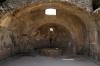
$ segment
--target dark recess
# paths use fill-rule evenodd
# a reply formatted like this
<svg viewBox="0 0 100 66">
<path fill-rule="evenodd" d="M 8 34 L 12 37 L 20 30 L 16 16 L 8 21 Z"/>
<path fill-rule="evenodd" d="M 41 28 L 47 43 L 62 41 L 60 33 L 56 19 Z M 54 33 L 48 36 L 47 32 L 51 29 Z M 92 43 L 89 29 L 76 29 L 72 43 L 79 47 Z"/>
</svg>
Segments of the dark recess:
<svg viewBox="0 0 100 66">
<path fill-rule="evenodd" d="M 100 0 L 93 0 L 93 8 L 94 10 L 100 7 Z"/>
<path fill-rule="evenodd" d="M 6 1 L 7 0 L 0 0 L 0 5 L 1 7 L 2 3 Z"/>
</svg>

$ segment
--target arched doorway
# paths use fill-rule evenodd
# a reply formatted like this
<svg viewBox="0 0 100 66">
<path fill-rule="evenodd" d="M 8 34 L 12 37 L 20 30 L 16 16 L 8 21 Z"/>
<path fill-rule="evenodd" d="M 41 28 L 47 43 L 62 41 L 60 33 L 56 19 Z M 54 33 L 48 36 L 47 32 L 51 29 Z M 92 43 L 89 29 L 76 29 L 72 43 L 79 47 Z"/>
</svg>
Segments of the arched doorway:
<svg viewBox="0 0 100 66">
<path fill-rule="evenodd" d="M 1 20 L 0 26 L 5 27 L 5 29 L 12 31 L 17 31 L 19 32 L 20 44 L 20 50 L 21 48 L 23 52 L 24 51 L 23 47 L 28 48 L 28 49 L 33 51 L 34 47 L 39 47 L 44 47 L 45 44 L 47 45 L 45 45 L 47 47 L 58 47 L 58 45 L 55 45 L 56 43 L 59 44 L 58 38 L 57 40 L 56 35 L 59 39 L 60 34 L 63 38 L 64 36 L 63 41 L 64 39 L 63 43 L 60 43 L 64 45 L 64 41 L 67 45 L 68 42 L 70 46 L 70 43 L 68 39 L 67 41 L 68 37 L 71 37 L 72 42 L 71 43 L 73 42 L 76 47 L 76 53 L 85 53 L 81 50 L 85 49 L 84 51 L 89 54 L 90 47 L 90 43 L 95 43 L 94 46 L 97 42 L 98 45 L 97 41 L 92 42 L 90 42 L 96 38 L 90 40 L 90 38 L 92 35 L 90 32 L 93 30 L 92 34 L 95 35 L 94 28 L 96 32 L 96 25 L 94 20 L 87 12 L 80 8 L 72 4 L 65 2 L 67 3 L 59 2 L 49 2 L 51 3 L 47 3 L 35 4 L 35 5 L 33 4 L 20 8 L 17 9 L 11 13 L 5 15 Z M 45 12 L 46 9 L 48 9 L 51 8 L 56 9 L 57 12 L 56 15 L 46 15 Z M 41 46 L 41 43 L 45 41 L 38 41 L 41 39 L 44 37 L 45 37 L 45 35 L 41 35 L 45 33 L 46 30 L 46 39 L 48 39 L 47 42 L 43 43 L 43 46 Z M 50 31 L 50 28 L 54 28 L 57 30 L 55 31 Z M 58 25 L 61 25 L 66 28 L 62 29 L 64 28 L 60 28 L 58 27 L 62 27 Z M 33 40 L 36 38 L 38 40 Z M 54 43 L 53 41 L 56 39 L 56 40 Z M 54 45 L 52 46 L 51 45 L 52 43 Z M 64 35 L 63 33 L 65 33 L 65 37 Z M 90 36 L 87 34 L 91 34 Z M 47 25 L 50 24 L 51 26 Z M 54 25 L 54 26 L 51 25 L 55 24 Z M 50 42 L 50 45 L 49 45 L 47 44 L 49 44 Z M 47 28 L 49 29 L 44 29 Z M 26 48 L 25 50 L 27 50 Z M 34 37 L 31 37 L 32 36 Z M 39 36 L 41 37 L 38 37 Z"/>
<path fill-rule="evenodd" d="M 30 36 L 34 38 L 32 38 L 33 42 L 32 45 L 33 43 L 34 48 L 59 48 L 63 50 L 63 52 L 68 53 L 75 53 L 73 54 L 77 53 L 74 51 L 76 51 L 75 47 L 76 47 L 74 43 L 73 44 L 73 39 L 71 34 L 68 29 L 64 27 L 61 25 L 54 23 L 49 23 L 45 24 L 36 29 L 35 31 L 30 33 Z"/>
</svg>

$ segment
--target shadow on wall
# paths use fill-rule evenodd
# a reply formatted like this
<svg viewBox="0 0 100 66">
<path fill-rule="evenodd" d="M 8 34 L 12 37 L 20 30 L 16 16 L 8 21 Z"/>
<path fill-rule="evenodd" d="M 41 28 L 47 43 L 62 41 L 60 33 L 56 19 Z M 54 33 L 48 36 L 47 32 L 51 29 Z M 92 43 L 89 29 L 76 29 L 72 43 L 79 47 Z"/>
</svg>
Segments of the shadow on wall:
<svg viewBox="0 0 100 66">
<path fill-rule="evenodd" d="M 1 35 L 0 33 L 0 60 L 2 60 L 6 58 L 11 57 L 13 55 L 14 55 L 19 52 L 19 45 L 18 47 L 19 41 L 17 37 L 16 38 L 17 34 L 14 35 L 13 33 L 12 35 L 12 31 L 0 31 Z"/>
<path fill-rule="evenodd" d="M 90 43 L 95 45 L 94 47 L 97 49 L 96 45 L 98 44 L 97 41 L 97 27 L 96 27 L 94 18 L 90 15 L 84 10 L 74 5 L 73 4 L 60 2 L 56 3 L 52 2 L 54 3 L 45 3 L 38 5 L 37 3 L 36 5 L 32 4 L 28 6 L 16 9 L 13 13 L 10 13 L 2 18 L 1 21 L 0 26 L 6 27 L 12 30 L 20 30 L 20 33 L 18 33 L 15 31 L 11 32 L 11 37 L 8 36 L 10 38 L 5 38 L 8 41 L 4 40 L 5 41 L 4 46 L 6 42 L 9 43 L 11 43 L 12 48 L 10 48 L 11 51 L 9 52 L 12 56 L 15 51 L 18 51 L 18 49 L 17 46 L 20 46 L 19 50 L 21 50 L 22 54 L 24 52 L 29 52 L 34 50 L 34 48 L 53 47 L 59 47 L 60 44 L 60 47 L 63 46 L 63 48 L 68 44 L 66 47 L 70 46 L 70 42 L 66 42 L 69 41 L 71 41 L 72 39 L 70 40 L 69 37 L 73 37 L 73 43 L 77 43 L 76 47 L 77 47 L 78 52 L 83 52 L 82 49 L 85 49 L 85 52 L 88 54 L 90 54 Z M 49 7 L 53 7 L 57 9 L 57 15 L 55 16 L 51 16 L 45 15 L 44 11 Z M 58 27 L 50 26 L 44 27 L 46 26 L 40 27 L 40 26 L 48 23 L 54 23 L 62 25 L 67 28 L 70 32 L 70 33 L 67 31 Z M 52 31 L 54 32 L 49 31 L 49 29 L 50 28 L 52 27 L 57 30 Z M 7 34 L 7 32 L 2 32 L 4 38 L 4 35 L 5 34 Z M 21 36 L 20 34 L 24 34 L 26 36 Z M 19 37 L 18 39 L 17 34 L 20 35 L 20 38 Z M 21 39 L 19 43 L 16 42 L 20 40 Z M 37 28 L 36 32 L 34 32 L 35 30 Z M 4 56 L 4 55 L 1 55 L 0 57 Z M 21 45 L 17 45 L 17 44 L 21 43 L 19 44 Z M 6 57 L 7 54 L 5 54 L 5 56 Z M 37 29 L 38 27 L 40 29 Z M 7 46 L 9 45 L 7 44 L 6 44 Z M 95 56 L 95 54 L 92 55 Z M 48 29 L 44 29 L 47 28 L 48 28 Z M 9 25 L 10 23 L 10 27 Z M 95 32 L 94 30 L 95 28 Z M 71 36 L 70 34 L 71 32 Z M 7 35 L 5 36 L 7 37 Z M 16 47 L 17 49 L 15 49 Z M 5 51 L 4 53 L 6 53 Z M 48 5 L 50 6 L 47 6 Z M 96 51 L 95 52 L 96 54 Z"/>
<path fill-rule="evenodd" d="M 72 35 L 70 34 L 69 30 L 68 30 L 62 26 L 54 23 L 48 23 L 46 24 L 45 24 L 41 26 L 37 29 L 34 31 L 29 32 L 29 34 L 22 34 L 21 38 L 20 51 L 22 53 L 33 53 L 36 48 L 38 49 L 47 48 L 59 48 L 63 50 L 63 52 L 70 53 L 71 53 L 75 54 L 76 52 L 76 46 L 74 42 L 73 41 Z M 52 27 L 52 31 L 51 29 Z"/>
</svg>

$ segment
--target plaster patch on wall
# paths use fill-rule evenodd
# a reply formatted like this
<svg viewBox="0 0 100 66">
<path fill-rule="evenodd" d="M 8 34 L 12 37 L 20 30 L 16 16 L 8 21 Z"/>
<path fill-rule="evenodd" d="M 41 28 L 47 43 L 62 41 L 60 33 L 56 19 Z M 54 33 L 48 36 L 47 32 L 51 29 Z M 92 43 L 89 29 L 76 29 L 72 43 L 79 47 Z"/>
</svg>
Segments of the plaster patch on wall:
<svg viewBox="0 0 100 66">
<path fill-rule="evenodd" d="M 11 47 L 12 42 L 10 37 L 9 34 L 11 32 L 5 32 L 4 34 L 0 34 L 0 51 L 2 51 L 9 50 Z"/>
<path fill-rule="evenodd" d="M 0 21 L 0 23 L 1 21 L 0 26 L 4 27 L 8 27 L 11 21 L 11 16 L 10 16 L 7 14 L 3 16 Z"/>
</svg>

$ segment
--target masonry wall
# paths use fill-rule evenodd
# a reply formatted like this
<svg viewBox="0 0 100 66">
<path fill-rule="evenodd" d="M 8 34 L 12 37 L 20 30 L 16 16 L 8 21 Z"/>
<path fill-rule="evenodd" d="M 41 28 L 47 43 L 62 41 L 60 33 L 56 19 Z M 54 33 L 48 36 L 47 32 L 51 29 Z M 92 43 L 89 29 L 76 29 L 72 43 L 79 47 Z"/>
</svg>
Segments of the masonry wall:
<svg viewBox="0 0 100 66">
<path fill-rule="evenodd" d="M 24 5 L 28 5 L 34 3 L 41 3 L 46 2 L 57 1 L 55 2 L 60 1 L 67 1 L 76 5 L 79 7 L 86 9 L 86 11 L 90 12 L 89 13 L 93 11 L 92 4 L 92 0 L 6 0 L 6 2 L 4 2 L 2 6 L 6 12 L 9 11 L 11 11 L 17 7 L 23 6 Z"/>
<path fill-rule="evenodd" d="M 14 33 L 14 31 L 12 34 L 12 31 L 4 30 L 0 30 L 0 60 L 3 60 L 16 54 L 19 53 L 19 42 L 17 37 L 19 36 L 16 34 L 18 32 Z"/>
<path fill-rule="evenodd" d="M 29 40 L 31 39 L 28 39 L 31 33 L 32 30 L 33 32 L 35 28 L 37 28 L 41 25 L 46 24 L 47 21 L 47 23 L 54 22 L 60 24 L 61 24 L 71 31 L 72 34 L 70 35 L 73 35 L 74 39 L 73 39 L 76 44 L 80 46 L 77 46 L 77 49 L 81 52 L 82 52 L 81 49 L 83 50 L 84 47 L 84 52 L 88 53 L 85 55 L 88 55 L 98 60 L 100 56 L 99 51 L 100 50 L 98 46 L 97 47 L 98 43 L 98 40 L 97 42 L 98 34 L 97 36 L 98 30 L 95 24 L 94 18 L 92 18 L 92 15 L 90 15 L 86 12 L 81 9 L 80 8 L 76 9 L 78 7 L 74 7 L 74 5 L 66 3 L 69 4 L 64 9 L 58 10 L 57 18 L 53 17 L 50 16 L 49 18 L 47 17 L 44 18 L 43 16 L 45 15 L 43 10 L 41 10 L 42 9 L 41 7 L 43 6 L 38 6 L 39 8 L 35 8 L 38 10 L 32 9 L 34 10 L 29 9 L 33 7 L 33 4 L 30 6 L 25 7 L 18 11 L 19 10 L 14 11 L 13 14 L 8 15 L 4 17 L 6 19 L 2 19 L 1 22 L 0 26 L 4 27 L 8 27 L 10 29 L 8 30 L 1 30 L 1 47 L 0 45 L 1 49 L 0 54 L 1 59 L 4 59 L 17 53 L 19 53 L 19 50 L 22 50 L 22 53 L 24 52 L 23 50 L 27 48 L 27 46 L 29 50 L 31 45 L 32 46 L 33 45 L 32 43 L 29 47 L 27 40 L 27 39 Z M 39 40 L 32 40 L 30 41 L 34 41 L 32 42 L 37 44 L 33 44 L 37 47 L 36 48 L 42 45 L 40 45 L 42 41 L 43 40 L 38 41 Z M 29 34 L 29 36 L 23 36 L 23 38 L 21 35 L 23 34 L 28 34 L 27 35 Z M 21 33 L 23 33 L 20 35 L 18 30 L 20 29 Z M 84 29 L 87 27 L 83 24 L 85 23 L 86 24 L 88 29 Z M 20 36 L 22 37 L 22 39 L 21 37 L 22 41 L 18 41 L 20 40 Z M 54 3 L 52 4 L 50 3 L 53 8 Z M 14 17 L 12 19 L 14 20 L 9 20 L 12 18 L 10 17 Z M 87 31 L 84 30 L 88 30 L 88 34 L 87 35 Z M 37 38 L 39 38 L 44 35 L 40 35 L 40 37 Z M 81 41 L 83 37 L 84 41 Z M 27 13 L 27 10 L 31 10 L 29 11 Z M 61 7 L 61 2 L 60 4 L 59 2 L 60 6 Z M 59 9 L 59 6 L 56 8 Z M 61 20 L 65 20 L 66 21 L 61 21 Z M 64 3 L 62 4 L 62 5 L 66 4 Z M 65 9 L 68 9 L 68 11 L 66 10 Z M 42 43 L 46 44 L 45 42 Z M 47 3 L 46 3 L 47 5 L 49 4 Z M 58 5 L 56 4 L 55 4 L 56 6 Z M 36 32 L 32 33 L 34 34 Z M 35 37 L 30 37 L 33 38 Z M 45 38 L 42 37 L 43 39 Z M 62 7 L 63 9 L 63 5 Z M 84 23 L 82 23 L 83 21 Z M 10 27 L 9 25 L 10 23 Z M 84 38 L 83 36 L 84 34 Z M 2 43 L 3 41 L 3 45 Z M 33 48 L 32 50 L 34 50 Z M 46 5 L 45 6 L 46 8 Z M 68 7 L 69 6 L 71 7 Z M 40 11 L 39 10 L 40 8 Z M 67 22 L 68 21 L 70 22 Z M 82 31 L 83 30 L 85 31 Z"/>
<path fill-rule="evenodd" d="M 99 29 L 98 30 L 98 45 L 97 49 L 94 49 L 94 52 L 96 52 L 95 55 L 97 55 L 97 60 L 100 61 L 100 8 L 99 8 L 95 10 L 92 15 L 96 18 L 95 19 L 97 25 Z M 91 49 L 92 51 L 92 48 Z"/>
</svg>

